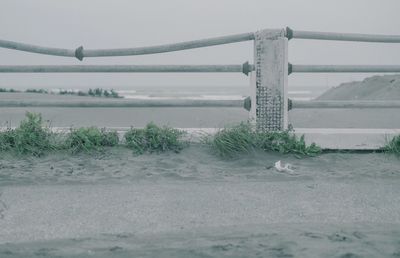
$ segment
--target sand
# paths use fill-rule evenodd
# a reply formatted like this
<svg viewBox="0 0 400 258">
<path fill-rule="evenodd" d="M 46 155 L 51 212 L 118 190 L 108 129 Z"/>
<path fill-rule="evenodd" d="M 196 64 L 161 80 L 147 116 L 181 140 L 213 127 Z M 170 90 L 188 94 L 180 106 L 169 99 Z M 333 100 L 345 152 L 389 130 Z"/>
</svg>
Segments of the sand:
<svg viewBox="0 0 400 258">
<path fill-rule="evenodd" d="M 191 147 L 178 154 L 171 153 L 135 156 L 129 151 L 123 148 L 108 149 L 95 155 L 51 154 L 42 158 L 14 157 L 8 156 L 0 158 L 0 253 L 0 257 L 27 257 L 38 255 L 53 257 L 218 257 L 224 256 L 235 257 L 391 257 L 399 255 L 400 219 L 400 175 L 398 171 L 400 160 L 394 156 L 382 154 L 325 154 L 318 157 L 301 159 L 270 153 L 254 153 L 229 160 L 223 160 L 210 153 L 209 148 L 200 145 Z M 293 164 L 295 173 L 283 173 L 275 170 L 272 165 L 278 160 Z"/>
<path fill-rule="evenodd" d="M 317 157 L 300 159 L 293 156 L 258 152 L 228 160 L 223 160 L 213 155 L 207 147 L 198 144 L 186 149 L 180 154 L 170 153 L 134 156 L 128 149 L 117 147 L 93 154 L 72 155 L 67 153 L 52 153 L 44 157 L 14 157 L 4 153 L 0 158 L 0 257 L 184 257 L 400 257 L 400 160 L 397 156 L 374 153 L 328 153 Z M 247 111 L 240 109 L 204 108 L 76 109 L 51 108 L 1 108 L 0 122 L 11 121 L 15 125 L 23 118 L 26 110 L 39 112 L 55 126 L 142 126 L 151 121 L 178 127 L 216 127 L 247 120 Z M 396 110 L 353 110 L 349 111 L 291 110 L 291 122 L 300 127 L 342 127 L 399 128 L 400 120 Z M 279 160 L 293 164 L 294 173 L 277 172 L 272 166 Z"/>
</svg>

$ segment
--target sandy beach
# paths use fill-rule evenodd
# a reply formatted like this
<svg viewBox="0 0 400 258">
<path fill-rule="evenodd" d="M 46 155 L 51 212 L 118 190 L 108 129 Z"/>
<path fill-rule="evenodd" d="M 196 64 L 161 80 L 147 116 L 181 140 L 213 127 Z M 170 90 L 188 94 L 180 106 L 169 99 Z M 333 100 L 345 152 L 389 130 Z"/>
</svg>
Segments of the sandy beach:
<svg viewBox="0 0 400 258">
<path fill-rule="evenodd" d="M 299 159 L 290 155 L 256 152 L 229 160 L 220 159 L 206 146 L 195 144 L 179 153 L 134 155 L 130 150 L 120 147 L 89 154 L 52 153 L 40 158 L 24 156 L 15 157 L 5 153 L 0 159 L 0 257 L 8 258 L 37 256 L 52 257 L 395 257 L 399 255 L 400 220 L 399 157 L 381 153 L 326 153 L 317 157 Z M 24 108 L 1 108 L 0 119 L 2 125 L 17 125 L 24 117 L 26 111 L 38 112 L 55 127 L 83 126 L 116 127 L 142 126 L 151 121 L 176 127 L 208 128 L 236 124 L 247 119 L 247 111 L 239 108 Z M 399 116 L 395 110 L 295 110 L 290 112 L 291 123 L 297 127 L 399 128 L 400 119 L 386 119 Z M 294 173 L 279 172 L 273 167 L 277 160 L 294 165 Z M 15 98 L 59 98 L 59 96 L 22 93 L 11 95 Z M 65 100 L 83 97 L 61 96 Z"/>
<path fill-rule="evenodd" d="M 108 149 L 101 153 L 77 155 L 65 154 L 51 154 L 42 158 L 3 156 L 0 160 L 0 251 L 1 257 L 24 257 L 41 255 L 47 257 L 226 257 L 393 257 L 399 254 L 400 221 L 399 158 L 383 154 L 325 154 L 318 157 L 299 159 L 289 155 L 284 156 L 271 153 L 254 153 L 231 160 L 223 160 L 210 153 L 207 147 L 199 145 L 190 147 L 179 154 L 171 153 L 134 156 L 129 150 L 122 148 Z M 272 165 L 278 160 L 293 164 L 294 173 L 283 173 L 275 170 Z"/>
<path fill-rule="evenodd" d="M 400 1 L 281 1 L 210 1 L 45 0 L 33 1 L 1 0 L 0 12 L 0 258 L 42 257 L 47 258 L 218 258 L 223 257 L 246 258 L 400 258 L 400 36 L 399 17 Z"/>
</svg>

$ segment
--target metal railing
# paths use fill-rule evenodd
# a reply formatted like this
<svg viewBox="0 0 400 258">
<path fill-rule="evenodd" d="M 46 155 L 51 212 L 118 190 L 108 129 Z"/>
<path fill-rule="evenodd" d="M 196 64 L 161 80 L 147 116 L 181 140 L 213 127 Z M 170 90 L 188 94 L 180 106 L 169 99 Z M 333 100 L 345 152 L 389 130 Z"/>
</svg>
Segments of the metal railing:
<svg viewBox="0 0 400 258">
<path fill-rule="evenodd" d="M 294 39 L 306 39 L 321 40 L 344 41 L 368 42 L 383 43 L 400 43 L 400 35 L 388 35 L 368 34 L 346 33 L 321 32 L 303 31 L 293 30 L 288 27 L 286 29 L 286 35 L 289 40 L 293 38 Z"/>
<path fill-rule="evenodd" d="M 321 40 L 344 41 L 362 42 L 381 43 L 400 43 L 400 35 L 387 35 L 367 34 L 345 33 L 319 32 L 293 30 L 287 27 L 286 30 L 286 35 L 288 39 L 302 39 Z M 295 73 L 396 73 L 400 72 L 400 65 L 295 65 L 289 64 L 288 74 Z M 343 108 L 347 109 L 360 108 L 400 108 L 400 101 L 361 101 L 357 100 L 345 101 L 315 101 L 317 100 L 305 101 L 289 100 L 289 109 L 294 109 L 299 108 L 303 109 L 316 108 L 321 109 L 330 108 Z"/>
<path fill-rule="evenodd" d="M 95 98 L 80 100 L 75 98 L 73 99 L 65 98 L 67 99 L 47 100 L 23 99 L 16 99 L 0 100 L 0 107 L 57 107 L 80 108 L 131 108 L 152 107 L 156 108 L 165 107 L 222 107 L 229 108 L 234 107 L 238 108 L 243 107 L 243 100 L 224 100 L 190 99 L 157 99 L 153 100 L 143 99 L 109 99 Z"/>
<path fill-rule="evenodd" d="M 178 73 L 176 72 L 183 73 L 243 73 L 248 74 L 248 69 L 253 69 L 252 66 L 246 63 L 242 65 L 26 65 L 4 66 L 0 65 L 0 73 Z"/>
<path fill-rule="evenodd" d="M 289 74 L 292 73 L 393 73 L 400 72 L 400 65 L 293 65 L 289 64 Z"/>
<path fill-rule="evenodd" d="M 389 73 L 400 72 L 400 65 L 313 65 L 289 64 L 287 58 L 287 41 L 293 39 L 327 40 L 384 43 L 400 43 L 400 35 L 385 35 L 300 31 L 287 28 L 283 30 L 265 30 L 253 33 L 246 33 L 184 42 L 146 47 L 142 47 L 111 49 L 85 49 L 81 46 L 75 49 L 70 49 L 46 47 L 4 40 L 0 40 L 0 47 L 22 51 L 41 54 L 76 58 L 82 60 L 87 57 L 125 56 L 154 54 L 214 46 L 255 40 L 255 60 L 254 64 L 245 63 L 241 65 L 230 64 L 226 65 L 70 65 L 54 66 L 44 65 L 0 66 L 0 73 L 152 73 L 177 72 L 200 73 L 241 73 L 248 74 L 254 71 L 252 81 L 251 79 L 252 89 L 253 108 L 248 98 L 245 102 L 245 108 L 258 115 L 257 119 L 269 119 L 270 116 L 262 113 L 297 108 L 400 108 L 400 102 L 394 101 L 296 101 L 287 100 L 287 76 L 292 73 Z M 28 101 L 22 102 L 16 102 L 4 101 L 0 102 L 0 106 L 59 106 L 78 107 L 91 106 L 111 107 L 118 106 L 122 107 L 153 106 L 218 106 L 235 107 L 242 105 L 243 101 L 224 102 L 202 101 L 189 100 L 178 102 L 170 100 L 156 100 L 152 101 L 120 102 L 120 104 L 112 102 L 103 103 L 63 102 L 56 103 Z M 287 113 L 283 112 L 277 115 L 271 120 L 275 123 L 277 119 L 287 119 Z M 268 89 L 278 89 L 279 94 L 271 97 Z M 258 107 L 262 101 L 271 101 L 275 101 L 272 106 L 268 104 Z M 282 51 L 277 55 L 270 55 L 269 51 Z M 285 129 L 285 122 L 275 128 Z M 280 105 L 284 109 L 273 107 L 273 105 Z M 278 68 L 274 67 L 277 63 L 281 64 Z"/>
<path fill-rule="evenodd" d="M 240 42 L 254 40 L 254 33 L 245 33 L 243 34 L 239 34 L 205 39 L 169 44 L 155 46 L 131 48 L 107 49 L 85 49 L 81 46 L 75 49 L 67 49 L 46 47 L 11 41 L 4 40 L 0 40 L 0 47 L 5 48 L 34 53 L 57 56 L 72 57 L 82 60 L 86 57 L 124 56 L 144 55 L 178 51 L 227 44 Z"/>
<path fill-rule="evenodd" d="M 331 100 L 329 101 L 325 100 L 321 101 L 315 100 L 308 101 L 294 100 L 289 100 L 289 110 L 294 109 L 335 109 L 342 108 L 351 109 L 358 108 L 356 109 L 377 108 L 382 109 L 382 108 L 386 109 L 395 108 L 400 108 L 400 101 L 386 101 L 364 100 L 341 101 L 335 100 L 336 101 Z"/>
</svg>

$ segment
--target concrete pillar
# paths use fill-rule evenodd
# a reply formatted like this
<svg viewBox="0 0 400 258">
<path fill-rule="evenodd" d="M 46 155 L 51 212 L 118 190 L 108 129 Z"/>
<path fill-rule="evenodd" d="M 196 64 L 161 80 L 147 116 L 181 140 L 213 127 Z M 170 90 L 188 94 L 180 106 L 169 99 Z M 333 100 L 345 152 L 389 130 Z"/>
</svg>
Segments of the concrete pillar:
<svg viewBox="0 0 400 258">
<path fill-rule="evenodd" d="M 288 126 L 288 48 L 288 41 L 285 35 L 285 29 L 280 30 L 264 30 L 256 32 L 254 43 L 254 59 L 255 71 L 251 73 L 251 97 L 252 103 L 250 113 L 250 118 L 256 125 L 257 130 L 262 131 L 278 131 L 287 130 Z"/>
</svg>

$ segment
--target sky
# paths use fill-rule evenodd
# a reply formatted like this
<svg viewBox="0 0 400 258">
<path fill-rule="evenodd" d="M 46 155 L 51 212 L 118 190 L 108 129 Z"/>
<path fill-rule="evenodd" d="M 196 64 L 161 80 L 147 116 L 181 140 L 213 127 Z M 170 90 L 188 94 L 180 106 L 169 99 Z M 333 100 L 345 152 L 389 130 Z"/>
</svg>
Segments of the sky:
<svg viewBox="0 0 400 258">
<path fill-rule="evenodd" d="M 255 31 L 267 28 L 283 28 L 287 26 L 300 30 L 389 34 L 400 35 L 400 0 L 278 0 L 197 0 L 145 0 L 1 0 L 0 9 L 0 39 L 53 47 L 74 49 L 82 45 L 85 49 L 96 48 L 115 48 L 147 46 Z M 185 85 L 192 87 L 230 85 L 249 85 L 249 78 L 242 74 L 181 74 L 172 74 L 0 74 L 0 87 L 24 88 L 35 87 L 51 88 L 98 87 L 109 88 L 151 85 Z M 253 59 L 253 42 L 243 42 L 234 44 L 168 53 L 143 56 L 86 58 L 82 63 L 74 58 L 47 56 L 4 49 L 0 49 L 0 65 L 10 65 L 113 64 L 240 64 Z M 303 40 L 297 39 L 289 41 L 289 61 L 294 64 L 400 64 L 400 44 L 359 43 Z M 363 79 L 371 74 L 294 74 L 289 77 L 289 87 L 304 85 L 334 86 L 343 82 Z"/>
</svg>

